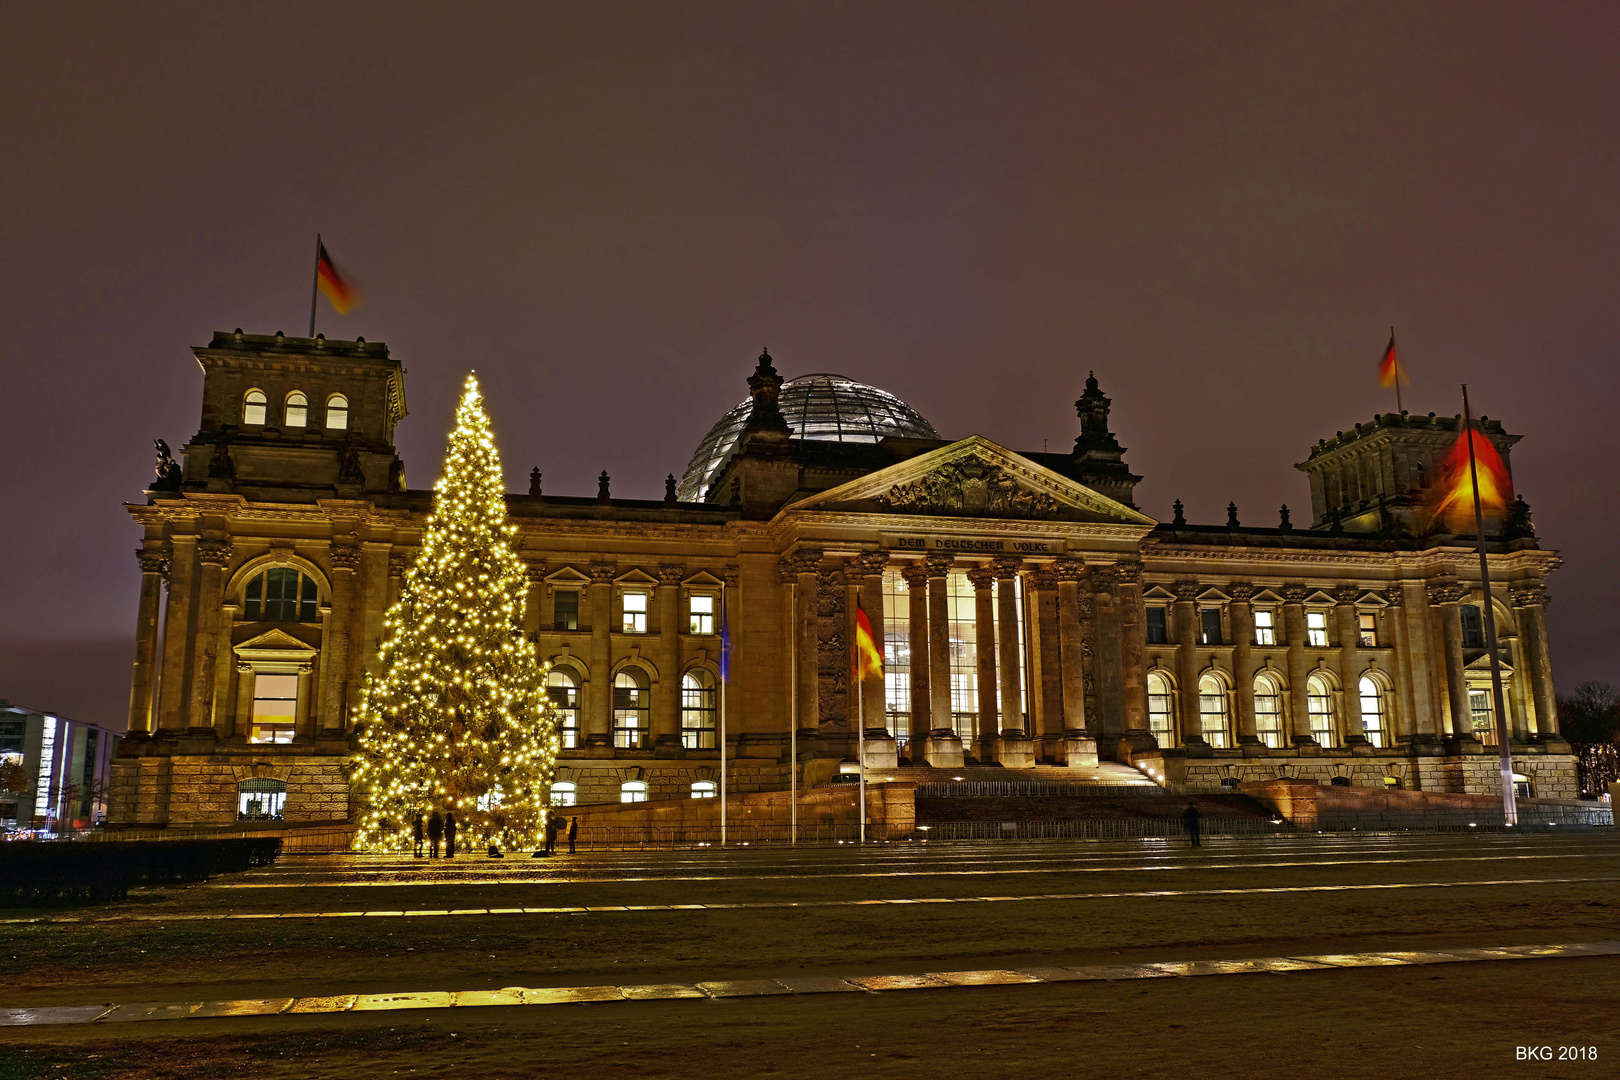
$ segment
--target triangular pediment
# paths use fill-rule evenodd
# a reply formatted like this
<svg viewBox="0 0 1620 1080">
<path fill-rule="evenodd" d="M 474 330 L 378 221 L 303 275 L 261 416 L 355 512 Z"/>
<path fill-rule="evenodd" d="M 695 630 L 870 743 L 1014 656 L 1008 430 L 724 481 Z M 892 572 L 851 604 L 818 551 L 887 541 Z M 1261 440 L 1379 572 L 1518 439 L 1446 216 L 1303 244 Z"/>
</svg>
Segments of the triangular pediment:
<svg viewBox="0 0 1620 1080">
<path fill-rule="evenodd" d="M 1099 522 L 1152 527 L 1157 522 L 1138 511 L 976 434 L 791 504 L 787 512 L 836 510 L 959 518 L 992 518 Z"/>
<path fill-rule="evenodd" d="M 561 568 L 544 576 L 543 580 L 552 585 L 565 587 L 590 584 L 590 577 L 571 566 L 566 565 Z"/>
<path fill-rule="evenodd" d="M 319 652 L 316 648 L 278 628 L 273 628 L 261 634 L 233 646 L 233 652 L 243 660 L 302 662 L 312 658 Z"/>
</svg>

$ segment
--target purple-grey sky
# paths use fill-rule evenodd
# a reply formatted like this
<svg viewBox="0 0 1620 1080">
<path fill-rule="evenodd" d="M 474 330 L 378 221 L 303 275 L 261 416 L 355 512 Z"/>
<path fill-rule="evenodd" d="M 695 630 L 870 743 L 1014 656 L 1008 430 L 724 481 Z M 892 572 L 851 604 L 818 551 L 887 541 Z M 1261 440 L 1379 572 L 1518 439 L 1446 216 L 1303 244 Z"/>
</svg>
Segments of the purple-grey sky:
<svg viewBox="0 0 1620 1080">
<path fill-rule="evenodd" d="M 413 487 L 432 483 L 464 370 L 480 370 L 514 490 L 537 463 L 551 493 L 591 494 L 604 467 L 617 495 L 654 497 L 744 385 L 761 344 L 787 375 L 833 370 L 898 393 L 950 437 L 977 433 L 1017 448 L 1064 447 L 1077 430 L 1071 404 L 1092 367 L 1109 394 L 1143 509 L 1161 518 L 1180 496 L 1192 521 L 1220 522 L 1231 499 L 1250 523 L 1271 523 L 1281 502 L 1307 517 L 1305 478 L 1291 468 L 1316 440 L 1394 406 L 1374 369 L 1394 323 L 1413 376 L 1407 407 L 1454 414 L 1465 378 L 1478 408 L 1525 436 L 1514 456 L 1516 482 L 1566 564 L 1551 584 L 1554 669 L 1565 692 L 1582 678 L 1619 680 L 1615 407 L 1620 389 L 1620 12 L 1612 5 L 816 3 L 11 5 L 0 16 L 0 250 L 0 370 L 8 437 L 0 477 L 8 519 L 0 568 L 0 696 L 122 725 L 138 584 L 135 529 L 121 508 L 150 480 L 152 437 L 182 444 L 198 425 L 201 376 L 188 351 L 218 329 L 305 332 L 314 233 L 367 296 L 359 312 L 319 320 L 326 335 L 386 341 L 407 366 L 410 415 L 398 434 Z"/>
</svg>

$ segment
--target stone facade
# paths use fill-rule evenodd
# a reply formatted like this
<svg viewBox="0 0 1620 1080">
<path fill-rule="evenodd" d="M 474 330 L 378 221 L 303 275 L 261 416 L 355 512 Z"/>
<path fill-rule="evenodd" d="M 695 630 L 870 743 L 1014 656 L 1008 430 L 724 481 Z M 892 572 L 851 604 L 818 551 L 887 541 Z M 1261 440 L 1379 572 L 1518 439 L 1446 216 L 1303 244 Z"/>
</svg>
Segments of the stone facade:
<svg viewBox="0 0 1620 1080">
<path fill-rule="evenodd" d="M 1559 559 L 1538 545 L 1524 508 L 1488 543 L 1494 601 L 1487 609 L 1470 541 L 1418 534 L 1383 506 L 1414 507 L 1417 467 L 1458 425 L 1445 419 L 1384 418 L 1323 443 L 1303 466 L 1320 498 L 1308 528 L 1241 526 L 1234 506 L 1224 527 L 1156 522 L 1133 505 L 1135 477 L 1108 425 L 1110 402 L 1091 378 L 1077 405 L 1081 431 L 1072 452 L 1016 452 L 976 435 L 952 441 L 876 427 L 845 443 L 801 429 L 776 404 L 783 382 L 765 355 L 748 381 L 753 406 L 723 462 L 695 461 L 702 500 L 638 500 L 613 498 L 607 477 L 595 498 L 544 494 L 539 473 L 507 503 L 530 581 L 525 621 L 568 722 L 559 773 L 579 805 L 617 803 L 622 797 L 679 798 L 718 778 L 721 731 L 734 793 L 785 789 L 795 746 L 800 764 L 852 760 L 863 744 L 869 765 L 1091 766 L 1100 758 L 1134 764 L 1172 789 L 1217 790 L 1223 780 L 1346 776 L 1359 786 L 1394 776 L 1412 790 L 1491 790 L 1497 766 L 1475 723 L 1494 714 L 1480 616 L 1495 615 L 1514 765 L 1543 795 L 1572 793 L 1574 766 L 1557 731 L 1545 621 L 1546 581 Z M 223 823 L 270 806 L 279 821 L 338 821 L 348 814 L 345 768 L 361 686 L 376 666 L 384 616 L 420 543 L 432 492 L 408 487 L 392 439 L 404 411 L 403 370 L 382 344 L 235 334 L 195 351 L 204 373 L 202 427 L 129 512 L 143 531 L 129 733 L 115 766 L 112 820 L 123 823 Z M 857 612 L 887 647 L 888 681 L 851 675 Z M 732 642 L 730 682 L 718 687 L 722 623 Z M 1487 429 L 1506 453 L 1515 439 L 1494 423 Z"/>
</svg>

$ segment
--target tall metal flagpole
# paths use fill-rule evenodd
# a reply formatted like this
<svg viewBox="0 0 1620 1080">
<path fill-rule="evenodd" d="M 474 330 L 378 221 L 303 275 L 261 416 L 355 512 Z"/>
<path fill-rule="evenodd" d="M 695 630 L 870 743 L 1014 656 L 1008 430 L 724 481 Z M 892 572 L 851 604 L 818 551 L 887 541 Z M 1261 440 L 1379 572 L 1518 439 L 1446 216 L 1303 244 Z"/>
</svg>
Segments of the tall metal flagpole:
<svg viewBox="0 0 1620 1080">
<path fill-rule="evenodd" d="M 789 686 L 792 699 L 790 709 L 790 845 L 797 846 L 797 731 L 798 719 L 797 604 L 798 588 L 796 584 L 792 586 L 792 613 L 788 621 L 790 641 L 790 673 Z"/>
<path fill-rule="evenodd" d="M 1498 646 L 1488 565 L 1482 505 L 1479 488 L 1470 409 L 1465 383 L 1462 387 L 1466 436 L 1469 454 L 1469 466 L 1475 513 L 1483 599 L 1486 642 L 1489 653 L 1503 804 L 1504 823 L 1509 826 L 1517 825 L 1516 801 L 1513 780 L 1511 751 L 1500 669 Z"/>
<path fill-rule="evenodd" d="M 317 247 L 315 253 L 313 278 L 312 283 L 311 304 L 308 336 L 313 339 L 315 332 L 319 271 L 319 256 L 321 248 L 321 235 L 317 233 Z"/>
<path fill-rule="evenodd" d="M 864 663 L 859 666 L 860 676 L 857 682 L 858 714 L 859 733 L 858 738 L 859 770 L 859 799 L 860 843 L 864 844 L 866 837 L 866 819 L 867 815 L 864 740 L 864 689 L 865 673 Z"/>
<path fill-rule="evenodd" d="M 726 752 L 727 736 L 726 713 L 726 692 L 729 679 L 730 657 L 730 647 L 727 598 L 722 588 L 722 635 L 721 680 L 719 698 L 720 721 L 719 726 L 720 800 L 720 845 L 727 846 L 727 767 Z"/>
<path fill-rule="evenodd" d="M 1396 350 L 1394 360 L 1394 381 L 1397 398 L 1398 413 L 1404 413 L 1400 387 L 1402 373 L 1398 350 Z M 1395 328 L 1391 326 L 1391 349 L 1395 351 Z"/>
</svg>

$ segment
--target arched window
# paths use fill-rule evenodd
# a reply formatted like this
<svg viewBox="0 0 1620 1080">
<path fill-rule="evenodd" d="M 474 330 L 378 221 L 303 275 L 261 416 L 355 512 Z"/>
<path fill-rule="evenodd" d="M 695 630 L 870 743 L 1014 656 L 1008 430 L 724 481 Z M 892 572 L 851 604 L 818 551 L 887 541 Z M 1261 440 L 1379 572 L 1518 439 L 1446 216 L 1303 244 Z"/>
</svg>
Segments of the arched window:
<svg viewBox="0 0 1620 1080">
<path fill-rule="evenodd" d="M 1278 682 L 1273 676 L 1263 672 L 1256 676 L 1253 689 L 1256 735 L 1263 744 L 1271 748 L 1280 748 L 1284 745 L 1283 728 L 1282 699 Z"/>
<path fill-rule="evenodd" d="M 576 804 L 576 784 L 568 781 L 557 781 L 552 784 L 550 790 L 550 805 L 554 807 L 561 807 L 572 806 Z"/>
<path fill-rule="evenodd" d="M 714 749 L 716 745 L 716 690 L 714 678 L 704 669 L 693 669 L 685 674 L 682 683 L 682 703 L 681 726 L 682 745 L 687 749 Z"/>
<path fill-rule="evenodd" d="M 1156 738 L 1161 748 L 1173 747 L 1175 743 L 1174 697 L 1169 682 L 1163 675 L 1156 672 L 1148 672 L 1147 677 L 1148 713 L 1151 732 Z"/>
<path fill-rule="evenodd" d="M 261 426 L 265 424 L 267 419 L 267 397 L 261 390 L 253 389 L 247 392 L 244 398 L 242 421 L 245 426 Z"/>
<path fill-rule="evenodd" d="M 285 426 L 289 429 L 300 429 L 307 426 L 308 412 L 307 398 L 303 392 L 293 391 L 287 395 L 285 406 Z"/>
<path fill-rule="evenodd" d="M 621 784 L 621 803 L 631 803 L 647 801 L 648 789 L 647 783 L 643 781 L 627 781 Z"/>
<path fill-rule="evenodd" d="M 1385 704 L 1383 687 L 1378 681 L 1370 676 L 1362 676 L 1359 681 L 1360 715 L 1365 738 L 1375 747 L 1386 747 L 1388 739 L 1388 733 L 1385 720 Z"/>
<path fill-rule="evenodd" d="M 1318 744 L 1324 747 L 1333 747 L 1335 743 L 1335 729 L 1331 688 L 1326 680 L 1320 676 L 1311 676 L 1307 682 L 1307 710 L 1311 734 Z"/>
<path fill-rule="evenodd" d="M 695 799 L 712 798 L 716 797 L 716 783 L 712 781 L 696 781 L 691 784 L 691 797 Z"/>
<path fill-rule="evenodd" d="M 647 734 L 650 694 L 646 677 L 639 668 L 629 667 L 619 672 L 615 679 L 613 696 L 614 746 L 622 748 L 642 748 Z"/>
<path fill-rule="evenodd" d="M 266 778 L 251 778 L 241 781 L 238 790 L 238 820 L 248 821 L 261 820 L 282 820 L 287 788 L 283 781 Z"/>
<path fill-rule="evenodd" d="M 563 668 L 552 668 L 547 675 L 547 693 L 551 703 L 559 718 L 560 745 L 562 749 L 576 748 L 579 744 L 579 689 L 575 677 Z"/>
<path fill-rule="evenodd" d="M 333 394 L 327 399 L 325 427 L 329 430 L 345 430 L 348 426 L 348 400 L 343 394 Z"/>
<path fill-rule="evenodd" d="M 245 589 L 242 619 L 248 621 L 295 622 L 314 622 L 318 620 L 318 595 L 315 581 L 295 568 L 285 567 L 273 567 L 251 578 Z"/>
<path fill-rule="evenodd" d="M 1220 748 L 1228 745 L 1227 719 L 1227 704 L 1224 684 L 1215 674 L 1207 673 L 1199 681 L 1199 704 L 1202 737 L 1209 746 Z"/>
</svg>

